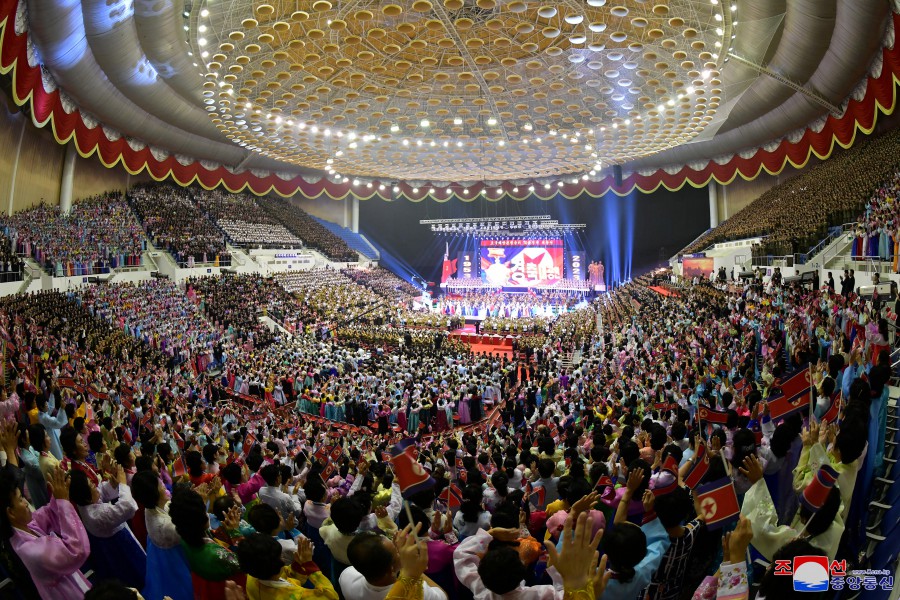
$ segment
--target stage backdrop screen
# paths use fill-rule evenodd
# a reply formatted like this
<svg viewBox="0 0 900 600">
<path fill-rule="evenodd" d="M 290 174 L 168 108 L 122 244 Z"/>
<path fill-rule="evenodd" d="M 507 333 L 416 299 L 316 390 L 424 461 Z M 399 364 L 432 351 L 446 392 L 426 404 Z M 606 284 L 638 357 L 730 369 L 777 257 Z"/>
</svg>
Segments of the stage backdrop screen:
<svg viewBox="0 0 900 600">
<path fill-rule="evenodd" d="M 527 240 L 509 239 L 507 240 L 481 240 L 481 275 L 486 284 L 497 287 L 514 288 L 548 287 L 557 284 L 563 277 L 564 248 L 562 239 L 533 239 Z"/>
<path fill-rule="evenodd" d="M 700 257 L 702 258 L 684 258 L 682 262 L 683 276 L 686 278 L 691 279 L 696 276 L 702 279 L 708 279 L 714 268 L 714 258 Z"/>
</svg>

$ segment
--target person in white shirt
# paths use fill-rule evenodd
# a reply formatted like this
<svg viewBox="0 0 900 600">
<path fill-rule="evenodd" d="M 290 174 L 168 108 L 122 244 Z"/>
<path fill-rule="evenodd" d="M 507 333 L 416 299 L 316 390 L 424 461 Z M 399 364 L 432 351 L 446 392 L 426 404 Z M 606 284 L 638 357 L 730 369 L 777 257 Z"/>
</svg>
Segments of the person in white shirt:
<svg viewBox="0 0 900 600">
<path fill-rule="evenodd" d="M 292 515 L 297 517 L 302 513 L 305 497 L 298 481 L 294 486 L 291 495 L 281 490 L 282 481 L 280 468 L 278 464 L 267 464 L 260 469 L 259 473 L 266 483 L 258 492 L 258 500 L 274 508 L 280 515 L 283 520 Z"/>
<path fill-rule="evenodd" d="M 146 570 L 146 554 L 126 523 L 136 514 L 138 506 L 131 494 L 124 469 L 118 465 L 115 480 L 111 483 L 103 482 L 98 489 L 82 470 L 74 469 L 70 472 L 70 499 L 76 507 L 91 541 L 91 565 L 101 579 L 118 579 L 130 587 L 143 588 Z M 118 500 L 114 503 L 100 499 L 112 497 L 113 493 L 102 488 L 115 488 Z"/>
<path fill-rule="evenodd" d="M 285 565 L 290 565 L 294 559 L 294 555 L 297 551 L 298 545 L 290 534 L 295 520 L 292 513 L 286 521 L 282 519 L 277 510 L 266 504 L 256 504 L 247 511 L 247 520 L 254 529 L 259 533 L 271 535 L 282 546 L 282 560 Z M 285 536 L 279 536 L 283 531 Z"/>
<path fill-rule="evenodd" d="M 372 532 L 363 532 L 354 536 L 347 548 L 347 554 L 351 565 L 340 574 L 339 585 L 343 597 L 355 600 L 383 600 L 395 582 L 400 571 L 400 556 L 394 542 L 388 538 Z M 447 594 L 427 577 L 422 576 L 423 600 L 447 600 Z"/>
</svg>

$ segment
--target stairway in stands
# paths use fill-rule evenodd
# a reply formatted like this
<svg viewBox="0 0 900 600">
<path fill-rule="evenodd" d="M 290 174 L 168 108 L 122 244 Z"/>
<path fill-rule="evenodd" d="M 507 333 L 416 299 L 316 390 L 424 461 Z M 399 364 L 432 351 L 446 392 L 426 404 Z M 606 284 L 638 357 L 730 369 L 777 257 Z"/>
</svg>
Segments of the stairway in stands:
<svg viewBox="0 0 900 600">
<path fill-rule="evenodd" d="M 335 223 L 315 217 L 313 218 L 331 232 L 339 237 L 353 250 L 361 254 L 366 258 L 370 260 L 378 260 L 380 257 L 378 251 L 362 235 L 353 232 L 347 228 L 342 227 Z"/>
</svg>

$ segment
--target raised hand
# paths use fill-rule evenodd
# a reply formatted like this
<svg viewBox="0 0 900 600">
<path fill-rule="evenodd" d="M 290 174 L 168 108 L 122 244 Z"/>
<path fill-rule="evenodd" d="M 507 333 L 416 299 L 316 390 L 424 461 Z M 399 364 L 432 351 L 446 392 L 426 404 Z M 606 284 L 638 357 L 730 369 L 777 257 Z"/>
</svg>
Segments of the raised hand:
<svg viewBox="0 0 900 600">
<path fill-rule="evenodd" d="M 230 509 L 229 509 L 225 516 L 224 523 L 227 531 L 238 530 L 241 518 L 241 508 L 238 506 L 234 506 Z"/>
<path fill-rule="evenodd" d="M 742 516 L 735 530 L 726 534 L 723 539 L 723 563 L 739 563 L 745 560 L 746 553 L 753 536 L 750 519 Z"/>
<path fill-rule="evenodd" d="M 592 491 L 592 492 L 582 497 L 572 505 L 570 511 L 576 517 L 582 512 L 588 511 L 596 504 L 600 497 L 600 494 L 596 491 Z"/>
<path fill-rule="evenodd" d="M 406 578 L 415 579 L 421 578 L 427 568 L 428 560 L 427 541 L 417 539 L 421 524 L 416 524 L 414 529 L 409 525 L 395 535 L 394 541 L 400 557 L 401 567 L 401 576 Z"/>
<path fill-rule="evenodd" d="M 745 476 L 751 483 L 755 483 L 763 478 L 763 468 L 758 458 L 754 453 L 745 457 L 743 462 L 743 466 L 738 471 Z"/>
<path fill-rule="evenodd" d="M 548 552 L 548 565 L 555 567 L 562 578 L 566 592 L 583 589 L 590 583 L 604 587 L 608 577 L 605 572 L 606 560 L 600 561 L 597 549 L 604 530 L 600 530 L 592 538 L 593 518 L 587 513 L 582 513 L 575 521 L 571 513 L 566 520 L 561 537 L 561 548 L 558 552 L 553 542 L 544 542 Z M 594 590 L 595 598 L 600 597 L 596 588 Z"/>
<path fill-rule="evenodd" d="M 298 548 L 294 556 L 294 561 L 301 565 L 312 561 L 314 548 L 312 541 L 308 538 L 304 537 L 300 537 L 297 541 Z"/>
<path fill-rule="evenodd" d="M 634 492 L 639 488 L 643 481 L 644 475 L 644 470 L 641 468 L 636 468 L 629 473 L 626 484 L 626 490 L 625 495 L 627 495 L 629 499 L 633 496 Z"/>
<path fill-rule="evenodd" d="M 58 500 L 69 500 L 69 478 L 67 473 L 62 468 L 57 467 L 48 474 L 47 482 L 51 489 L 51 492 L 54 498 Z"/>
</svg>

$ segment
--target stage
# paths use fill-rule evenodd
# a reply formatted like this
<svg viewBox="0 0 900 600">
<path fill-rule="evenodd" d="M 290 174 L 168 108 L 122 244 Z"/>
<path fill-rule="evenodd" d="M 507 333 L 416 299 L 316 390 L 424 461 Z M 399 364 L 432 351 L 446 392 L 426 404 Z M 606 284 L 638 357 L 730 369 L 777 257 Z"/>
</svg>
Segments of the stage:
<svg viewBox="0 0 900 600">
<path fill-rule="evenodd" d="M 468 324 L 451 332 L 448 336 L 468 344 L 474 353 L 479 354 L 498 354 L 501 356 L 512 357 L 512 350 L 513 336 L 509 335 L 505 336 L 498 334 L 477 334 L 474 325 Z"/>
</svg>

